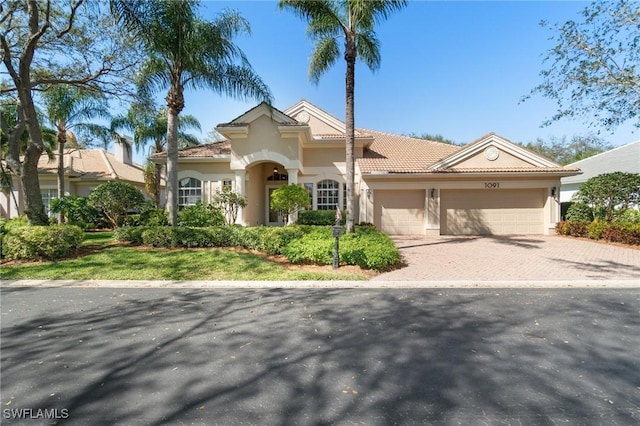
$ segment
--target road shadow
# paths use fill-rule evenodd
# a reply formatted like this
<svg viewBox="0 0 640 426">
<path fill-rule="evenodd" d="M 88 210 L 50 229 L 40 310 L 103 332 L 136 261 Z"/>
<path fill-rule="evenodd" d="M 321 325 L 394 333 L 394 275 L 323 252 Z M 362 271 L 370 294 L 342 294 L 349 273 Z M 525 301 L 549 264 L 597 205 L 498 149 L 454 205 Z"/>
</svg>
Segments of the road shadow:
<svg viewBox="0 0 640 426">
<path fill-rule="evenodd" d="M 450 293 L 445 290 L 294 290 L 42 289 L 38 291 L 41 302 L 34 304 L 30 294 L 2 288 L 2 408 L 67 408 L 70 418 L 58 420 L 58 424 L 298 424 L 440 424 L 507 423 L 550 424 L 559 421 L 585 423 L 596 417 L 610 423 L 631 423 L 639 419 L 637 389 L 640 378 L 639 301 L 613 291 L 606 294 L 593 293 L 578 300 L 572 292 L 525 291 L 526 298 L 475 291 Z M 611 314 L 625 315 L 625 328 L 620 328 Z"/>
</svg>

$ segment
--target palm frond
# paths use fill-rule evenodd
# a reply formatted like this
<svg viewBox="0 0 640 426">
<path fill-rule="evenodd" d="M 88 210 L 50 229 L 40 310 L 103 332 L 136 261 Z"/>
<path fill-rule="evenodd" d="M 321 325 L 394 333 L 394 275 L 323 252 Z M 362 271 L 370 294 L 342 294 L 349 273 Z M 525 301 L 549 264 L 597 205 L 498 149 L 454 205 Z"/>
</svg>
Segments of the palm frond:
<svg viewBox="0 0 640 426">
<path fill-rule="evenodd" d="M 373 30 L 356 34 L 356 47 L 358 56 L 362 62 L 363 62 L 373 71 L 377 70 L 380 66 L 381 61 L 380 50 L 380 44 Z"/>
<path fill-rule="evenodd" d="M 312 55 L 309 67 L 309 77 L 312 82 L 316 84 L 318 83 L 321 76 L 330 68 L 334 65 L 340 56 L 340 52 L 336 38 L 325 38 L 316 43 Z"/>
</svg>

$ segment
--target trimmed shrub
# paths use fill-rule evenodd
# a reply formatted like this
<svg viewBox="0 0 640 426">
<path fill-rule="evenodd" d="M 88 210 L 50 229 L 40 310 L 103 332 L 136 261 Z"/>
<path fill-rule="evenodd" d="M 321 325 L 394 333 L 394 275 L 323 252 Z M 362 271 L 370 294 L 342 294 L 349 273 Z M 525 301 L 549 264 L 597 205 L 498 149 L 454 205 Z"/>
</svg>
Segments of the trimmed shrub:
<svg viewBox="0 0 640 426">
<path fill-rule="evenodd" d="M 607 222 L 601 221 L 596 220 L 587 225 L 587 234 L 590 239 L 600 239 L 602 234 L 604 230 L 607 226 Z"/>
<path fill-rule="evenodd" d="M 200 202 L 195 205 L 186 207 L 178 213 L 178 221 L 179 226 L 204 227 L 217 226 L 221 226 L 225 224 L 225 219 L 223 214 L 215 205 L 207 203 Z"/>
<path fill-rule="evenodd" d="M 339 240 L 340 247 L 339 251 L 341 263 L 360 266 L 365 269 L 372 269 L 380 271 L 391 269 L 401 262 L 401 255 L 391 239 L 386 235 L 369 226 L 361 227 L 357 226 L 354 233 L 343 235 Z M 291 263 L 315 263 L 328 265 L 333 263 L 333 254 L 334 240 L 331 227 L 314 228 L 299 238 L 292 241 L 282 249 L 282 253 Z"/>
<path fill-rule="evenodd" d="M 302 264 L 315 263 L 324 265 L 333 263 L 333 240 L 331 228 L 327 227 L 315 227 L 301 237 L 292 241 L 282 249 L 282 254 L 291 262 L 295 264 Z"/>
<path fill-rule="evenodd" d="M 573 222 L 566 221 L 560 222 L 556 225 L 557 234 L 578 237 L 588 237 L 594 239 L 600 239 L 612 242 L 617 242 L 632 245 L 640 245 L 640 224 L 626 223 L 609 223 L 602 221 L 595 221 L 591 223 L 581 222 Z"/>
<path fill-rule="evenodd" d="M 79 226 L 83 229 L 101 228 L 110 226 L 108 220 L 101 211 L 91 206 L 88 198 L 74 195 L 70 195 L 57 199 L 51 200 L 51 211 L 54 213 L 62 213 L 67 224 Z"/>
<path fill-rule="evenodd" d="M 298 212 L 298 219 L 297 224 L 304 225 L 312 225 L 321 226 L 334 225 L 336 217 L 336 210 L 302 210 Z M 341 225 L 344 225 L 346 222 L 346 212 L 342 210 L 342 216 Z"/>
<path fill-rule="evenodd" d="M 116 241 L 127 242 L 131 243 L 135 245 L 142 245 L 143 243 L 142 233 L 149 228 L 141 226 L 124 226 L 114 230 L 113 237 Z"/>
<path fill-rule="evenodd" d="M 130 183 L 115 181 L 109 181 L 97 186 L 91 193 L 89 197 L 89 204 L 93 207 L 102 211 L 114 228 L 122 226 L 124 219 L 129 211 L 134 211 L 144 204 L 144 197 L 140 190 Z"/>
<path fill-rule="evenodd" d="M 133 214 L 127 215 L 124 221 L 125 226 L 166 226 L 169 224 L 166 210 L 157 207 L 151 202 L 146 202 L 138 214 Z"/>
<path fill-rule="evenodd" d="M 49 226 L 23 226 L 14 228 L 9 230 L 3 239 L 2 247 L 4 256 L 8 259 L 15 260 L 39 260 L 43 259 L 50 260 L 62 258 L 77 253 L 84 238 L 83 232 L 79 227 L 71 225 L 53 225 Z"/>
<path fill-rule="evenodd" d="M 381 271 L 392 269 L 401 262 L 401 256 L 399 251 L 391 239 L 386 234 L 376 231 L 374 227 L 356 227 L 354 233 L 344 235 L 340 240 L 340 258 L 345 263 L 353 265 L 357 265 L 364 269 L 370 269 Z"/>
<path fill-rule="evenodd" d="M 568 208 L 566 214 L 566 221 L 579 222 L 592 222 L 594 219 L 593 209 L 586 204 L 578 202 L 573 202 Z"/>
<path fill-rule="evenodd" d="M 604 228 L 601 234 L 601 238 L 608 241 L 632 245 L 640 245 L 640 224 L 610 224 Z"/>
<path fill-rule="evenodd" d="M 630 208 L 618 212 L 614 217 L 614 223 L 640 224 L 640 211 L 636 208 Z"/>
<path fill-rule="evenodd" d="M 259 231 L 261 241 L 260 246 L 256 248 L 270 255 L 281 254 L 283 249 L 293 241 L 302 237 L 305 233 L 305 228 L 297 225 L 291 225 L 293 226 L 281 227 L 265 227 L 253 228 Z"/>
</svg>

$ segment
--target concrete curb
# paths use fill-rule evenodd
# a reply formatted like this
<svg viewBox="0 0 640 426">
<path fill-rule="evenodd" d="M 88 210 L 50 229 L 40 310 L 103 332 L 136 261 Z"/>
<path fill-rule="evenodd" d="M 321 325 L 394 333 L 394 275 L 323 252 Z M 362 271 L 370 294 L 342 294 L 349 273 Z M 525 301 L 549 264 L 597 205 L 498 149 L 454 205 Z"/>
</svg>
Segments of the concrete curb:
<svg viewBox="0 0 640 426">
<path fill-rule="evenodd" d="M 344 288 L 365 289 L 450 288 L 508 288 L 512 289 L 543 288 L 551 289 L 556 288 L 640 288 L 640 280 L 599 280 L 535 281 L 476 281 L 472 280 L 456 281 L 339 281 L 335 280 L 327 281 L 163 281 L 109 280 L 6 280 L 1 282 L 0 287 L 44 287 L 137 288 L 166 288 L 221 289 L 261 289 L 268 288 L 299 289 Z"/>
</svg>

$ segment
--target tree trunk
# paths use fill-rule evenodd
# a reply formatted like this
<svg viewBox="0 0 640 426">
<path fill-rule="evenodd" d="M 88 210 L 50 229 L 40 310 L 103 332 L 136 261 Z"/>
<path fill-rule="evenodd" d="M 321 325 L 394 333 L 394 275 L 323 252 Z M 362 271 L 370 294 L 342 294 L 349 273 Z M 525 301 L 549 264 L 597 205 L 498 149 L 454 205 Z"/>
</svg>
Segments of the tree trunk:
<svg viewBox="0 0 640 426">
<path fill-rule="evenodd" d="M 345 144 L 346 152 L 346 215 L 346 232 L 351 233 L 354 229 L 354 205 L 355 161 L 354 156 L 355 134 L 354 103 L 355 79 L 355 72 L 356 50 L 355 39 L 349 37 L 346 44 L 345 57 L 347 63 L 346 76 L 346 114 L 345 112 L 346 136 Z"/>
<path fill-rule="evenodd" d="M 31 93 L 30 87 L 21 87 L 18 91 L 20 102 L 22 106 L 25 120 L 30 139 L 30 142 L 25 151 L 20 176 L 23 191 L 25 206 L 25 213 L 31 225 L 48 225 L 48 218 L 44 210 L 38 175 L 38 163 L 41 155 L 44 151 L 44 146 L 42 140 L 42 135 Z"/>
<path fill-rule="evenodd" d="M 167 201 L 166 208 L 170 226 L 177 226 L 178 220 L 177 216 L 178 208 L 178 116 L 184 106 L 184 100 L 182 87 L 178 84 L 174 84 L 170 89 L 166 99 L 168 108 L 167 115 L 167 170 L 166 183 Z"/>
<path fill-rule="evenodd" d="M 155 170 L 154 175 L 155 184 L 153 197 L 156 205 L 156 207 L 160 207 L 160 199 L 161 185 L 162 165 L 160 164 L 155 164 L 154 166 Z"/>
<path fill-rule="evenodd" d="M 37 43 L 49 26 L 48 22 L 41 28 L 39 24 L 39 8 L 37 0 L 26 1 L 29 18 L 29 40 L 24 46 L 19 59 L 19 66 L 17 72 L 5 50 L 3 61 L 15 84 L 18 98 L 19 120 L 23 122 L 29 134 L 30 140 L 24 153 L 24 159 L 20 165 L 20 154 L 19 137 L 11 138 L 7 156 L 7 162 L 14 172 L 18 174 L 21 182 L 22 192 L 25 204 L 25 213 L 31 225 L 48 225 L 48 218 L 44 211 L 41 195 L 38 173 L 38 162 L 44 149 L 41 130 L 36 112 L 31 89 L 30 69 Z"/>
<path fill-rule="evenodd" d="M 58 127 L 58 132 L 57 136 L 58 144 L 58 159 L 57 180 L 57 194 L 59 199 L 63 198 L 65 193 L 64 172 L 64 150 L 66 138 L 66 129 Z M 63 225 L 64 221 L 64 214 L 62 211 L 58 213 L 58 223 Z"/>
</svg>

